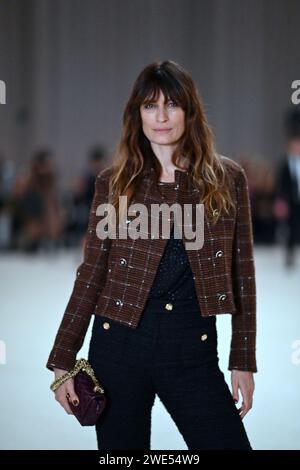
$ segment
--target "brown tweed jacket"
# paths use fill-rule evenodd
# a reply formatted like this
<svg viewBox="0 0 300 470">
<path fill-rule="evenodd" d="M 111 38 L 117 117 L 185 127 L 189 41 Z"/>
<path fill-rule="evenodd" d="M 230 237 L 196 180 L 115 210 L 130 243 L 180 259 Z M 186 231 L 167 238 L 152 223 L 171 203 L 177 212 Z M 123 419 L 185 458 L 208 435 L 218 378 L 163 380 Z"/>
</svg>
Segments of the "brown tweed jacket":
<svg viewBox="0 0 300 470">
<path fill-rule="evenodd" d="M 137 327 L 166 244 L 168 239 L 162 237 L 154 238 L 100 239 L 96 233 L 96 225 L 102 217 L 96 216 L 96 210 L 99 204 L 108 202 L 108 185 L 111 167 L 107 167 L 99 173 L 95 183 L 95 192 L 89 219 L 83 261 L 77 269 L 74 286 L 59 327 L 46 367 L 51 370 L 55 367 L 67 370 L 73 367 L 77 354 L 83 343 L 92 314 L 103 315 L 132 328 Z M 211 214 L 204 213 L 204 243 L 201 249 L 188 249 L 187 253 L 193 274 L 200 309 L 199 314 L 206 316 L 210 315 L 231 314 L 232 334 L 228 370 L 234 369 L 257 372 L 256 359 L 256 293 L 255 268 L 253 254 L 253 236 L 247 178 L 244 170 L 239 164 L 224 156 L 220 156 L 230 175 L 231 189 L 236 206 L 229 215 L 223 213 L 214 226 Z M 164 199 L 155 178 L 155 173 L 152 163 L 147 163 L 143 175 L 143 184 L 139 185 L 134 202 L 145 204 L 150 209 L 150 205 L 176 201 L 180 204 L 192 204 L 193 209 L 199 202 L 199 189 L 195 187 L 188 172 L 175 169 L 175 180 L 177 184 L 167 187 Z M 127 224 L 132 219 L 127 217 Z M 182 235 L 185 242 L 184 230 Z"/>
</svg>

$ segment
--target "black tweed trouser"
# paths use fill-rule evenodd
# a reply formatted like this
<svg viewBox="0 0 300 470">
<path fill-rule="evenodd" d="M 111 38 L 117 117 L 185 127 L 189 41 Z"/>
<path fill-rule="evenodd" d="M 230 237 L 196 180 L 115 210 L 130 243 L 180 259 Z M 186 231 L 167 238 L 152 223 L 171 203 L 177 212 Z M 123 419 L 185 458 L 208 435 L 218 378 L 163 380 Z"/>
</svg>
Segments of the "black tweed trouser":
<svg viewBox="0 0 300 470">
<path fill-rule="evenodd" d="M 98 450 L 128 449 L 133 450 L 150 450 L 151 420 L 151 413 L 156 394 L 172 417 L 189 450 L 233 449 L 240 450 L 252 450 L 243 423 L 218 363 L 216 316 L 202 317 L 197 303 L 193 300 L 180 300 L 168 302 L 158 299 L 149 299 L 136 329 L 96 313 L 93 325 L 88 358 L 106 392 L 107 398 L 107 405 L 96 425 Z"/>
</svg>

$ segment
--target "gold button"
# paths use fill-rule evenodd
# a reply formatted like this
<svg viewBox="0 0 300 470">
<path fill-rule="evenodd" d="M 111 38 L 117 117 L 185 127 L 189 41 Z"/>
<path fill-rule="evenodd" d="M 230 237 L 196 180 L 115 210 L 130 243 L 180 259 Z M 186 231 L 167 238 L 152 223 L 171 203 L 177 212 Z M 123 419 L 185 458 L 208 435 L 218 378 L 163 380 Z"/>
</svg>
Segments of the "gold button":
<svg viewBox="0 0 300 470">
<path fill-rule="evenodd" d="M 206 340 L 208 336 L 206 335 L 208 334 L 204 334 L 201 336 L 201 340 L 204 341 Z"/>
<path fill-rule="evenodd" d="M 170 310 L 174 309 L 173 308 L 173 304 L 172 303 L 168 303 L 165 305 L 165 309 Z"/>
<path fill-rule="evenodd" d="M 108 329 L 110 328 L 110 324 L 108 322 L 104 322 L 103 324 L 103 328 L 107 330 Z"/>
</svg>

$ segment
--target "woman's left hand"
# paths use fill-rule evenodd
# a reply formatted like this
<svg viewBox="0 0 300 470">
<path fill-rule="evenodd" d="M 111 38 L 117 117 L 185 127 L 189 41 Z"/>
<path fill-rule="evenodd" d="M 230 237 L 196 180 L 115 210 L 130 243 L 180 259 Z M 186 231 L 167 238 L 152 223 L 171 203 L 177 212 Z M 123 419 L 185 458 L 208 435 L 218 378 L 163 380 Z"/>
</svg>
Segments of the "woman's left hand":
<svg viewBox="0 0 300 470">
<path fill-rule="evenodd" d="M 247 412 L 252 408 L 253 400 L 253 396 L 255 385 L 254 386 L 253 372 L 247 371 L 236 370 L 232 370 L 231 373 L 232 395 L 234 400 L 237 404 L 239 400 L 239 389 L 240 389 L 243 401 L 242 402 L 242 406 L 238 409 L 241 419 L 243 419 Z"/>
</svg>

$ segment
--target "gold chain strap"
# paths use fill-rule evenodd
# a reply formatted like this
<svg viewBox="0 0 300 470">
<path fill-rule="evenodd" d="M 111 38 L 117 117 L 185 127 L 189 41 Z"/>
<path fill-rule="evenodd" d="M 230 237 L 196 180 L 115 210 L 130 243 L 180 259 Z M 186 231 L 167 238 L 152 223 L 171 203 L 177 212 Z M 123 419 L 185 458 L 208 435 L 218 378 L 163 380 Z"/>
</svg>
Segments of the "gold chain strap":
<svg viewBox="0 0 300 470">
<path fill-rule="evenodd" d="M 54 392 L 65 382 L 71 378 L 76 376 L 80 370 L 84 371 L 90 376 L 93 381 L 94 385 L 94 392 L 104 393 L 104 389 L 99 383 L 91 366 L 87 360 L 83 358 L 77 360 L 73 369 L 72 369 L 56 379 L 53 382 L 50 386 L 50 389 Z"/>
</svg>

